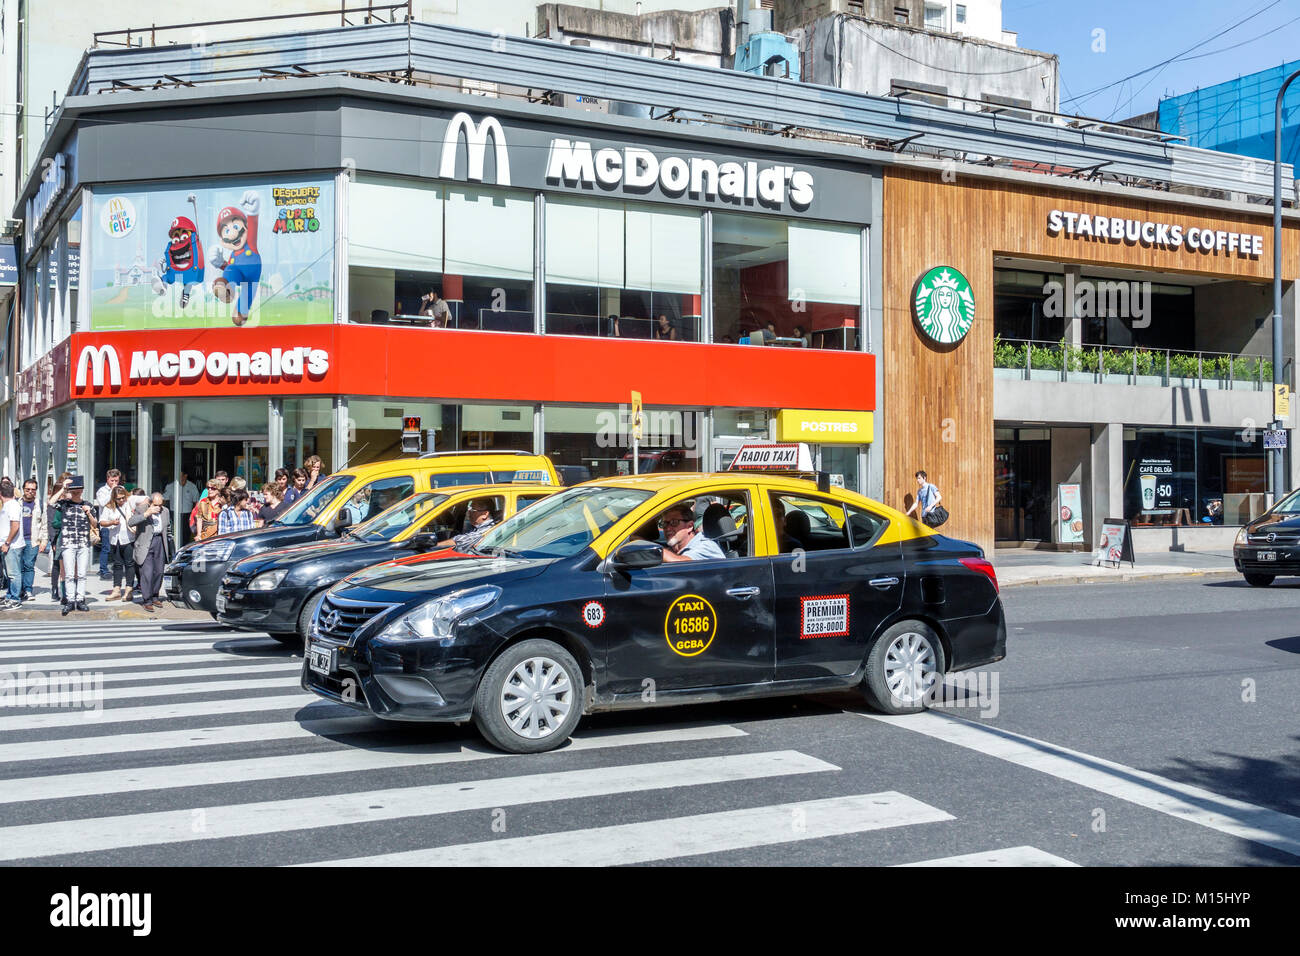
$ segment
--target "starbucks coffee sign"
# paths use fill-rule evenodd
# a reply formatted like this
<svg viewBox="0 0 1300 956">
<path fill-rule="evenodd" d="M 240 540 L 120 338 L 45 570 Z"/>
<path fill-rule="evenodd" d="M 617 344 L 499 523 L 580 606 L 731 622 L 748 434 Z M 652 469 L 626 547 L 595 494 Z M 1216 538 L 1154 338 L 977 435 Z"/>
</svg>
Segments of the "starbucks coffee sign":
<svg viewBox="0 0 1300 956">
<path fill-rule="evenodd" d="M 936 343 L 947 345 L 956 344 L 964 338 L 972 325 L 975 313 L 975 305 L 969 283 L 962 273 L 949 266 L 937 266 L 924 273 L 917 282 L 913 303 L 914 316 L 918 326 L 925 335 Z"/>
</svg>

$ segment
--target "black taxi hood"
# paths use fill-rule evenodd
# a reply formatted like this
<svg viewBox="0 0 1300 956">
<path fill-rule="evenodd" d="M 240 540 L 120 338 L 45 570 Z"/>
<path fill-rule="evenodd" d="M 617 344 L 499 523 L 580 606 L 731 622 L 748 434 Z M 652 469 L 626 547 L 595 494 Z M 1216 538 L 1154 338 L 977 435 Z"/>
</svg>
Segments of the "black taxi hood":
<svg viewBox="0 0 1300 956">
<path fill-rule="evenodd" d="M 336 586 L 331 592 L 344 598 L 365 601 L 407 601 L 419 594 L 460 588 L 488 582 L 502 584 L 534 577 L 555 562 L 554 558 L 537 559 L 500 557 L 468 557 L 435 562 L 415 567 L 384 563 L 355 573 Z"/>
<path fill-rule="evenodd" d="M 1269 531 L 1284 531 L 1293 532 L 1300 531 L 1300 514 L 1285 513 L 1281 514 L 1273 513 L 1266 513 L 1247 524 L 1247 530 L 1249 534 L 1263 533 Z"/>
<path fill-rule="evenodd" d="M 296 567 L 320 558 L 329 558 L 345 555 L 355 551 L 368 549 L 379 550 L 390 550 L 401 546 L 387 541 L 365 541 L 355 538 L 344 537 L 324 540 L 315 540 L 258 553 L 239 562 L 238 571 L 246 573 L 257 573 L 275 567 Z"/>
</svg>

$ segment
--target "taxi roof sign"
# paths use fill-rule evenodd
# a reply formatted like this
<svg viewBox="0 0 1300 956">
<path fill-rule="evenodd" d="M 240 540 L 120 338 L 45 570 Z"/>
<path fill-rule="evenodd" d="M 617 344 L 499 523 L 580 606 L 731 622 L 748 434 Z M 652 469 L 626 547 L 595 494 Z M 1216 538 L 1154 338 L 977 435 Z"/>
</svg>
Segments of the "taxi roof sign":
<svg viewBox="0 0 1300 956">
<path fill-rule="evenodd" d="M 743 445 L 736 454 L 728 470 L 773 471 L 810 473 L 814 471 L 811 452 L 807 443 L 756 443 Z"/>
</svg>

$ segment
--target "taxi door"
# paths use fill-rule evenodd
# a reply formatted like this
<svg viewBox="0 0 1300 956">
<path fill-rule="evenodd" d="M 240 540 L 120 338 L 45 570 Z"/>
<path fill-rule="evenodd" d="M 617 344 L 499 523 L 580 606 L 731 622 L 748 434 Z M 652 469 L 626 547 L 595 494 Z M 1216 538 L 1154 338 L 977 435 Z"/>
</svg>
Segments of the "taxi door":
<svg viewBox="0 0 1300 956">
<path fill-rule="evenodd" d="M 747 519 L 757 489 L 738 487 L 709 494 L 724 500 L 744 531 L 731 545 L 736 556 L 722 559 L 666 563 L 655 567 L 614 572 L 606 576 L 602 628 L 607 633 L 606 684 L 608 691 L 620 694 L 713 687 L 771 681 L 774 667 L 773 628 L 774 592 L 770 557 L 753 557 L 753 529 Z M 637 530 L 649 537 L 649 524 Z"/>
<path fill-rule="evenodd" d="M 776 596 L 776 680 L 793 680 L 851 674 L 862 664 L 870 638 L 881 620 L 897 611 L 902 601 L 904 574 L 901 547 L 897 541 L 882 545 L 875 544 L 888 528 L 889 519 L 817 494 L 770 493 L 771 522 L 782 552 L 772 558 Z"/>
</svg>

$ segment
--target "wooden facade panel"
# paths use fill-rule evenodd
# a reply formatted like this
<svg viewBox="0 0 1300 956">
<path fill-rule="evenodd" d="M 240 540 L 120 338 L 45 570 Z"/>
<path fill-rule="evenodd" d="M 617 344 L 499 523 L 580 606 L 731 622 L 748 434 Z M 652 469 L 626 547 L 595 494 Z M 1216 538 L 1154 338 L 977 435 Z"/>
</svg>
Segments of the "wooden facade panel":
<svg viewBox="0 0 1300 956">
<path fill-rule="evenodd" d="M 1270 281 L 1272 276 L 1271 210 L 1264 208 L 1258 216 L 1226 216 L 1167 200 L 1117 200 L 1079 192 L 960 177 L 946 184 L 935 170 L 886 169 L 884 176 L 883 307 L 884 336 L 882 358 L 884 428 L 879 440 L 884 456 L 885 501 L 894 506 L 909 504 L 915 491 L 914 470 L 924 469 L 939 488 L 952 517 L 944 532 L 977 543 L 990 552 L 993 546 L 993 258 L 1000 255 L 1067 263 Z M 1263 236 L 1259 257 L 1149 247 L 1140 244 L 1049 234 L 1048 217 L 1053 209 L 1104 216 Z M 921 335 L 913 320 L 911 302 L 915 283 L 928 269 L 941 265 L 953 266 L 967 276 L 976 304 L 975 320 L 965 339 L 954 347 L 937 346 Z M 1297 229 L 1289 225 L 1284 236 L 1283 276 L 1289 282 L 1297 276 Z"/>
</svg>

